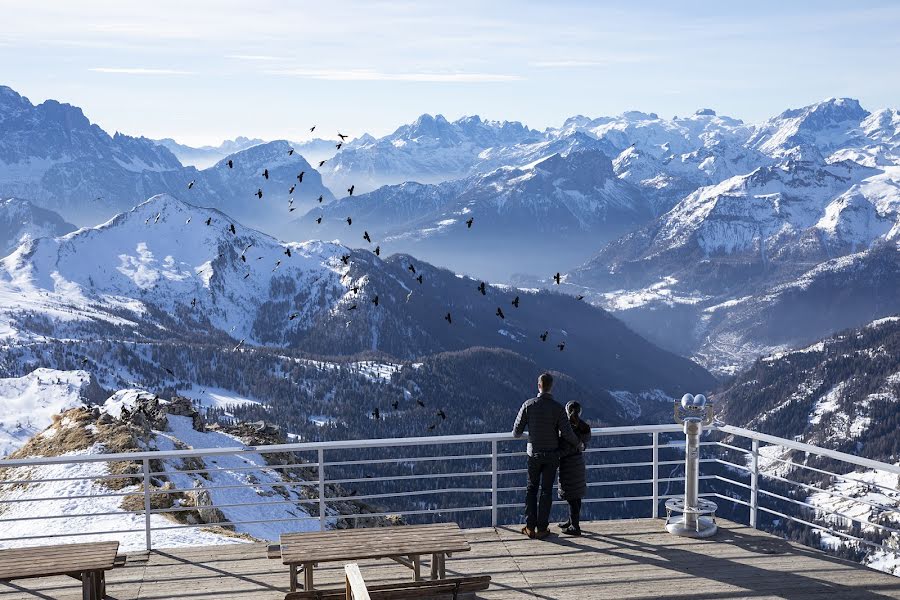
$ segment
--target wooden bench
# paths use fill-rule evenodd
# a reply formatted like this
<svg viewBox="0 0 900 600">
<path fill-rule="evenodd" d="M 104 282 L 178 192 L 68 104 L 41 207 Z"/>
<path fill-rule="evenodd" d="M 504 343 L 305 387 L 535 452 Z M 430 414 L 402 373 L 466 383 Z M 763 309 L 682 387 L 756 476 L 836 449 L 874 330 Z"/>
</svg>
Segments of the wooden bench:
<svg viewBox="0 0 900 600">
<path fill-rule="evenodd" d="M 422 580 L 421 569 L 421 557 L 431 555 L 431 579 L 440 580 L 446 576 L 446 558 L 456 552 L 463 552 L 471 549 L 457 523 L 439 523 L 439 524 L 336 530 L 317 532 L 281 534 L 280 547 L 272 546 L 267 547 L 267 557 L 279 559 L 290 568 L 290 592 L 298 591 L 297 574 L 302 570 L 304 576 L 303 591 L 314 590 L 314 570 L 318 563 L 355 561 L 365 559 L 387 558 L 412 569 L 414 582 Z"/>
<path fill-rule="evenodd" d="M 0 582 L 24 579 L 67 575 L 82 582 L 82 596 L 84 600 L 100 600 L 106 597 L 105 572 L 119 566 L 124 565 L 125 557 L 117 557 L 119 541 L 102 542 L 16 548 L 0 550 Z"/>
<path fill-rule="evenodd" d="M 366 585 L 356 564 L 345 565 L 346 585 L 344 589 L 314 590 L 288 593 L 284 600 L 406 600 L 449 596 L 455 600 L 463 593 L 472 593 L 488 589 L 491 581 L 491 576 L 459 577 L 425 581 L 402 582 L 374 585 Z"/>
</svg>

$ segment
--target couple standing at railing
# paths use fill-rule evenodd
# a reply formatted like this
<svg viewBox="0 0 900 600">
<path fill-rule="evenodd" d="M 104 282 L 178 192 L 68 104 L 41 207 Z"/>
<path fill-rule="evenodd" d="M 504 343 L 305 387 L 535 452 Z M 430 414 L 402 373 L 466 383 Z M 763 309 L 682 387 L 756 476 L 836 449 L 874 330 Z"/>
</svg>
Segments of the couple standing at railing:
<svg viewBox="0 0 900 600">
<path fill-rule="evenodd" d="M 538 395 L 522 404 L 513 428 L 514 437 L 521 437 L 527 428 L 528 434 L 528 482 L 526 492 L 526 524 L 522 531 L 527 537 L 542 539 L 550 535 L 549 522 L 552 505 L 552 488 L 559 470 L 559 497 L 568 502 L 570 515 L 569 521 L 560 524 L 562 531 L 570 535 L 580 535 L 580 513 L 582 500 L 587 493 L 586 464 L 583 453 L 591 436 L 591 428 L 580 418 L 581 406 L 576 402 L 568 402 L 564 408 L 552 396 L 553 376 L 549 373 L 543 373 L 538 380 Z"/>
</svg>

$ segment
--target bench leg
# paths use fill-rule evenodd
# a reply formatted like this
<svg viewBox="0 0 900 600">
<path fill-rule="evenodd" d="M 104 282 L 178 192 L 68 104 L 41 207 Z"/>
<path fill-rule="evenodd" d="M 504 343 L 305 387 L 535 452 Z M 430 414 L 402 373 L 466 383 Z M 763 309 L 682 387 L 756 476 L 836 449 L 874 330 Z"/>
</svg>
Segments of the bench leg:
<svg viewBox="0 0 900 600">
<path fill-rule="evenodd" d="M 431 570 L 431 579 L 435 580 L 439 578 L 439 558 L 437 553 L 432 553 Z"/>
<path fill-rule="evenodd" d="M 83 600 L 102 600 L 105 596 L 105 573 L 102 571 L 89 571 L 81 573 L 82 587 L 82 596 Z"/>
<path fill-rule="evenodd" d="M 420 555 L 412 555 L 413 569 L 413 573 L 414 581 L 421 581 L 421 562 Z"/>
<path fill-rule="evenodd" d="M 290 573 L 290 592 L 297 592 L 297 567 L 294 563 L 289 565 Z"/>
<path fill-rule="evenodd" d="M 439 554 L 439 579 L 446 579 L 446 554 Z"/>
<path fill-rule="evenodd" d="M 304 591 L 310 591 L 314 589 L 313 568 L 313 563 L 304 563 L 303 567 L 304 573 Z"/>
</svg>

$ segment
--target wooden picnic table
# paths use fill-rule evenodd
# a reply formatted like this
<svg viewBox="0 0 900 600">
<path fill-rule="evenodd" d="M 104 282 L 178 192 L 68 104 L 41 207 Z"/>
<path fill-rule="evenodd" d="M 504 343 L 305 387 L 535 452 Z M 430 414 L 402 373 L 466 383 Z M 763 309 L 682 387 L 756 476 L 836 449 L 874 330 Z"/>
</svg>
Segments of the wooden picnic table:
<svg viewBox="0 0 900 600">
<path fill-rule="evenodd" d="M 100 600 L 105 597 L 105 572 L 115 567 L 119 542 L 115 541 L 102 542 L 53 545 L 49 546 L 14 548 L 0 550 L 0 581 L 66 575 L 82 581 L 82 596 L 84 600 Z"/>
<path fill-rule="evenodd" d="M 413 581 L 421 581 L 421 555 L 432 555 L 431 579 L 442 579 L 446 577 L 445 560 L 455 552 L 468 551 L 472 549 L 456 523 L 382 527 L 285 534 L 280 535 L 280 549 L 282 562 L 290 567 L 290 591 L 297 591 L 297 570 L 302 567 L 304 574 L 304 590 L 314 590 L 313 570 L 320 562 L 350 562 L 365 559 L 389 558 L 413 570 Z"/>
</svg>

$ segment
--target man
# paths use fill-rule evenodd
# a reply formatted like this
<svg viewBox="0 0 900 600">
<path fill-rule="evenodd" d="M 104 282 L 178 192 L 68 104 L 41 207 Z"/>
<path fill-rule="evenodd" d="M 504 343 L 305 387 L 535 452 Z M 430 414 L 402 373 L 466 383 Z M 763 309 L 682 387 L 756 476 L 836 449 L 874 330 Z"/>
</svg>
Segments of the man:
<svg viewBox="0 0 900 600">
<path fill-rule="evenodd" d="M 559 442 L 561 437 L 583 451 L 584 446 L 579 438 L 574 432 L 564 409 L 552 396 L 553 376 L 549 373 L 543 373 L 538 380 L 538 396 L 526 401 L 522 406 L 515 421 L 513 432 L 514 437 L 521 437 L 527 427 L 528 433 L 528 481 L 526 495 L 526 524 L 521 532 L 529 537 L 542 539 L 549 535 L 549 521 L 552 504 L 552 489 L 559 463 Z"/>
</svg>

